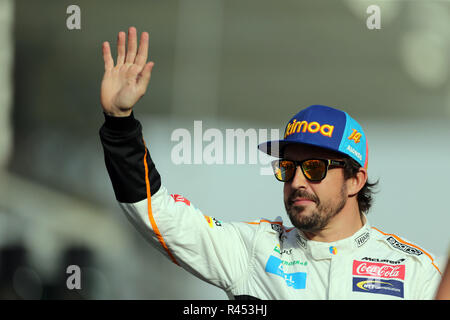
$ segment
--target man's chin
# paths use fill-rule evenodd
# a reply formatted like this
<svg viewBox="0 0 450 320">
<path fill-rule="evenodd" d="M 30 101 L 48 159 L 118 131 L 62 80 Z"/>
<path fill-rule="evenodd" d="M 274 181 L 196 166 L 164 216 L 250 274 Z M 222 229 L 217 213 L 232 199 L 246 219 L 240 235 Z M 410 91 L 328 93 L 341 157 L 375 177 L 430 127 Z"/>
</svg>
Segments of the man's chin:
<svg viewBox="0 0 450 320">
<path fill-rule="evenodd" d="M 309 209 L 311 208 L 306 208 L 302 206 L 297 206 L 294 208 L 293 206 L 287 213 L 289 218 L 293 226 L 300 230 L 308 232 L 314 231 L 318 229 L 317 218 L 314 214 L 314 210 Z"/>
<path fill-rule="evenodd" d="M 298 206 L 294 207 L 291 207 L 289 211 L 287 213 L 293 225 L 295 226 L 302 223 L 302 221 L 311 216 L 312 212 L 304 207 L 302 206 Z"/>
</svg>

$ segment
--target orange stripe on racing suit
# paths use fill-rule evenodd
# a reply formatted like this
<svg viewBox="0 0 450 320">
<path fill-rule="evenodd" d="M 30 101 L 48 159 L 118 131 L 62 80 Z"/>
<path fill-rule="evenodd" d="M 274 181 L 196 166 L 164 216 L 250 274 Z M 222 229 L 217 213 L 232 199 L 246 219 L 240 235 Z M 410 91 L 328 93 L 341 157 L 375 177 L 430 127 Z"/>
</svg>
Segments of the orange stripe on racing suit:
<svg viewBox="0 0 450 320">
<path fill-rule="evenodd" d="M 160 232 L 158 228 L 154 218 L 153 215 L 151 203 L 151 193 L 150 184 L 148 176 L 148 166 L 146 156 L 147 158 L 147 149 L 145 146 L 144 164 L 145 170 L 145 174 L 146 190 L 147 194 L 148 214 L 149 220 L 157 238 L 162 246 L 166 251 L 172 262 L 178 265 L 179 265 L 175 258 L 170 251 L 165 242 L 163 237 Z M 145 140 L 144 142 L 144 147 L 145 145 Z"/>
</svg>

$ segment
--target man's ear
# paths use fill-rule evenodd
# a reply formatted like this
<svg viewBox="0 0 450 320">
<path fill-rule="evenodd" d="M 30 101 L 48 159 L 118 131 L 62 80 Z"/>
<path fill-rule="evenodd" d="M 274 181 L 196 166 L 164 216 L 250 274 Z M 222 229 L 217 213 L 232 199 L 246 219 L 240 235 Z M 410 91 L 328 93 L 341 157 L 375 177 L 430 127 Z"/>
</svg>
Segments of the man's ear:
<svg viewBox="0 0 450 320">
<path fill-rule="evenodd" d="M 360 167 L 358 171 L 355 176 L 348 179 L 346 183 L 347 183 L 347 186 L 348 196 L 353 196 L 357 194 L 364 186 L 367 181 L 368 177 L 366 168 Z"/>
</svg>

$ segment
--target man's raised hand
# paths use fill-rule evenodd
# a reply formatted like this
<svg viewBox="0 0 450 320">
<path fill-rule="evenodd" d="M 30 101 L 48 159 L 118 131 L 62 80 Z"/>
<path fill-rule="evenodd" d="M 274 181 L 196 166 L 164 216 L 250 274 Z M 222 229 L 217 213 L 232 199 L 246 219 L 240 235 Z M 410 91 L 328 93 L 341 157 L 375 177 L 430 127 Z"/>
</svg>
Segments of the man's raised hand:
<svg viewBox="0 0 450 320">
<path fill-rule="evenodd" d="M 115 66 L 111 54 L 109 42 L 103 42 L 102 48 L 105 70 L 101 86 L 101 104 L 104 112 L 110 116 L 123 117 L 131 115 L 132 108 L 145 93 L 149 83 L 154 62 L 151 61 L 147 63 L 149 40 L 149 35 L 146 31 L 141 34 L 139 49 L 137 49 L 137 33 L 136 28 L 130 27 L 128 31 L 128 46 L 126 50 L 125 43 L 126 37 L 125 32 L 119 32 L 117 43 L 117 61 Z"/>
</svg>

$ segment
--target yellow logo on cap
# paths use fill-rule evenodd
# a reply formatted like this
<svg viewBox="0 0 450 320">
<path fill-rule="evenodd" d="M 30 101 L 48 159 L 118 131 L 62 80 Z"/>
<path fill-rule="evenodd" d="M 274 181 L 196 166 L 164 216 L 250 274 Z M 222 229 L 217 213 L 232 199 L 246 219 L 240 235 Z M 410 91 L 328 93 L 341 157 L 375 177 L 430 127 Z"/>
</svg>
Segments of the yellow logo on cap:
<svg viewBox="0 0 450 320">
<path fill-rule="evenodd" d="M 349 140 L 353 140 L 355 143 L 359 143 L 360 141 L 360 137 L 361 139 L 362 134 L 357 131 L 356 129 L 351 129 L 354 131 L 351 134 L 348 138 Z"/>
<path fill-rule="evenodd" d="M 290 121 L 288 124 L 286 129 L 284 138 L 294 133 L 298 133 L 302 132 L 303 133 L 307 131 L 310 133 L 315 133 L 319 132 L 323 135 L 331 138 L 334 128 L 334 126 L 327 124 L 321 125 L 317 122 L 314 121 L 309 123 L 306 121 L 301 121 L 297 122 L 296 118 L 292 123 Z"/>
</svg>

